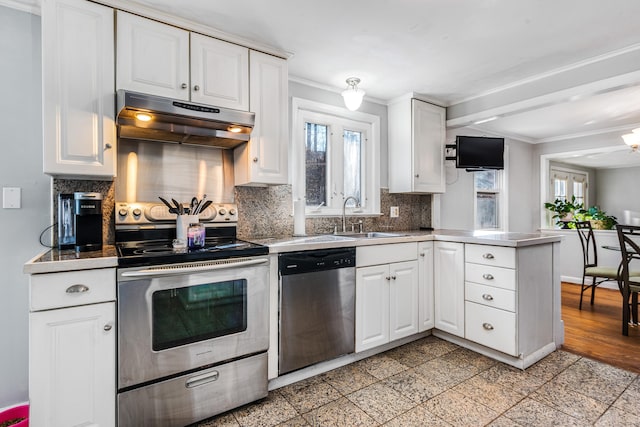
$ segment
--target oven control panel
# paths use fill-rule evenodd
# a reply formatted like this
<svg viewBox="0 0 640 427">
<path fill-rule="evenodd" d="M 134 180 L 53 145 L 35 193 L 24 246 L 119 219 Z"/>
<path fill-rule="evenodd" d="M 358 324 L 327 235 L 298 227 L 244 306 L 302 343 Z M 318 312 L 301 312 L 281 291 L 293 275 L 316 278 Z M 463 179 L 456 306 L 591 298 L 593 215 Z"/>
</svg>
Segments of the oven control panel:
<svg viewBox="0 0 640 427">
<path fill-rule="evenodd" d="M 116 225 L 139 225 L 159 223 L 175 223 L 178 214 L 170 213 L 168 207 L 161 203 L 141 202 L 116 202 L 115 211 L 115 221 Z M 199 221 L 203 223 L 236 223 L 238 218 L 237 205 L 228 203 L 213 203 L 198 215 Z M 188 204 L 184 204 L 184 208 L 188 208 Z"/>
</svg>

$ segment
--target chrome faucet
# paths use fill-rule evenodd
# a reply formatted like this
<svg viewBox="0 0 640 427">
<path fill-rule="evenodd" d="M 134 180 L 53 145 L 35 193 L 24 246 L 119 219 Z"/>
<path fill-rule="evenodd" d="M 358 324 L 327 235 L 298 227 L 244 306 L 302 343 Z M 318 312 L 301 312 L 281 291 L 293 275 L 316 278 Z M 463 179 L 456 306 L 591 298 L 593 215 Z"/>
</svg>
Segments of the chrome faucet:
<svg viewBox="0 0 640 427">
<path fill-rule="evenodd" d="M 346 205 L 349 200 L 352 199 L 355 201 L 357 207 L 361 206 L 359 201 L 356 197 L 352 196 L 348 196 L 344 201 L 343 203 L 342 216 L 342 233 L 346 232 L 346 217 L 345 213 L 346 209 Z"/>
</svg>

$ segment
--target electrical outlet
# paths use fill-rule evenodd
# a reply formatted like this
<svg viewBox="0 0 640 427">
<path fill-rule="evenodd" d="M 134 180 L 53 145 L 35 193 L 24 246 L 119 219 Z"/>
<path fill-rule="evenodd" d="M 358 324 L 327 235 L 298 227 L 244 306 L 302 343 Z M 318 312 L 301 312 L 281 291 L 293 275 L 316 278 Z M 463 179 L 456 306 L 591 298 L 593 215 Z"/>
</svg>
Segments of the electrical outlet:
<svg viewBox="0 0 640 427">
<path fill-rule="evenodd" d="M 399 217 L 399 207 L 397 206 L 392 206 L 390 209 L 390 216 L 391 218 L 395 218 Z"/>
</svg>

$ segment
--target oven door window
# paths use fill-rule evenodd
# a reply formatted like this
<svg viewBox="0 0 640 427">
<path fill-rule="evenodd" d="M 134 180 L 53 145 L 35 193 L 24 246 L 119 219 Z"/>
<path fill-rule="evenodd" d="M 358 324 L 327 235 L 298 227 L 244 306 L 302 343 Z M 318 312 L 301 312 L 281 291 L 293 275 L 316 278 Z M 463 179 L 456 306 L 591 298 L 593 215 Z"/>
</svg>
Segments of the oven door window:
<svg viewBox="0 0 640 427">
<path fill-rule="evenodd" d="M 247 329 L 247 280 L 242 279 L 157 291 L 152 294 L 152 345 L 154 352 L 244 331 Z"/>
</svg>

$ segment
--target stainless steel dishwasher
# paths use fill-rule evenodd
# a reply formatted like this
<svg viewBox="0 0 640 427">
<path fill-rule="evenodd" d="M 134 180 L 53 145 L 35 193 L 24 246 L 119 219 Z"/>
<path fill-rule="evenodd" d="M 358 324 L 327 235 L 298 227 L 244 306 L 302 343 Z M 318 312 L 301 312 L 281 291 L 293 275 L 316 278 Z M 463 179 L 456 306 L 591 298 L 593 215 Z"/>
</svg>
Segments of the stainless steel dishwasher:
<svg viewBox="0 0 640 427">
<path fill-rule="evenodd" d="M 279 360 L 279 373 L 283 374 L 326 360 L 354 352 L 355 348 L 355 248 L 316 250 L 284 253 L 279 256 L 280 298 Z"/>
</svg>

